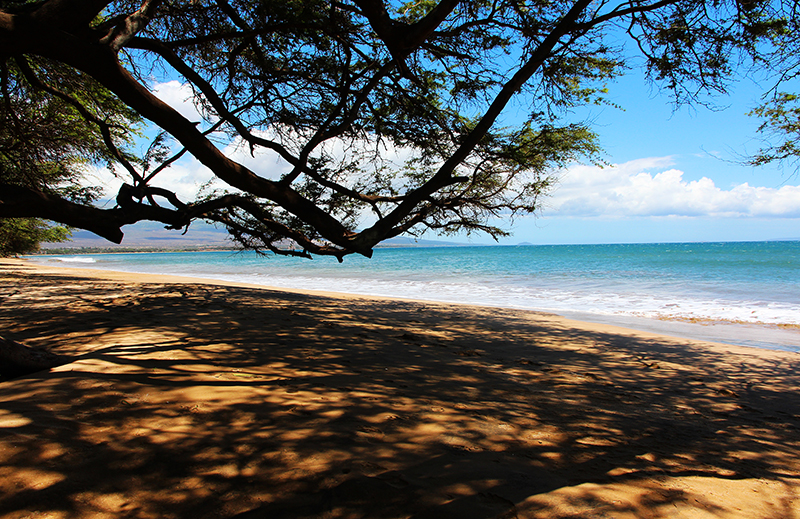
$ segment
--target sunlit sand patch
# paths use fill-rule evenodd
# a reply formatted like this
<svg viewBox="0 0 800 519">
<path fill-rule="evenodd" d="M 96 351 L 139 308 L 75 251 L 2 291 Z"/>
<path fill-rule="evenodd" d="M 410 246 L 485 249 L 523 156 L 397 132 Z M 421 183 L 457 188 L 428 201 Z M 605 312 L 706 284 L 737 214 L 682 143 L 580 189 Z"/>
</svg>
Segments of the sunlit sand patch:
<svg viewBox="0 0 800 519">
<path fill-rule="evenodd" d="M 65 480 L 66 476 L 56 471 L 50 471 L 26 468 L 27 469 L 16 470 L 12 472 L 4 470 L 4 486 L 7 486 L 9 491 L 21 491 L 26 489 L 37 490 L 45 489 Z"/>
<path fill-rule="evenodd" d="M 608 438 L 601 438 L 590 436 L 585 436 L 587 437 L 577 438 L 576 443 L 589 446 L 610 447 L 616 445 L 618 442 Z"/>
<path fill-rule="evenodd" d="M 526 517 L 541 519 L 556 517 L 582 517 L 586 514 L 599 517 L 613 517 L 617 519 L 637 519 L 643 517 L 679 517 L 683 519 L 714 519 L 772 517 L 792 517 L 791 503 L 797 499 L 792 489 L 777 481 L 746 479 L 734 479 L 690 476 L 678 478 L 665 478 L 659 481 L 634 481 L 630 483 L 617 483 L 603 484 L 587 483 L 572 487 L 565 487 L 542 495 L 532 496 L 517 506 L 517 511 Z"/>
<path fill-rule="evenodd" d="M 31 424 L 32 420 L 29 418 L 18 414 L 5 411 L 0 408 L 0 429 L 10 429 L 22 427 Z"/>
</svg>

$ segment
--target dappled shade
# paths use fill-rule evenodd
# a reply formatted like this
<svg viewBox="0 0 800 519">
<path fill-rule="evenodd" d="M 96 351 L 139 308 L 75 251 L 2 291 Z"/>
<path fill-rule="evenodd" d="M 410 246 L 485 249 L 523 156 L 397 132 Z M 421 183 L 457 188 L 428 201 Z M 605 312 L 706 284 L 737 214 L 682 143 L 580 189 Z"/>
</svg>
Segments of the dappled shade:
<svg viewBox="0 0 800 519">
<path fill-rule="evenodd" d="M 80 358 L 74 363 L 0 385 L 0 516 L 16 517 L 40 512 L 62 517 L 372 517 L 578 517 L 587 512 L 612 517 L 669 517 L 703 511 L 721 517 L 793 518 L 797 508 L 800 444 L 797 354 L 711 347 L 694 342 L 583 325 L 545 314 L 411 302 L 348 299 L 199 284 L 130 283 L 57 274 L 39 274 L 6 263 L 0 282 L 0 328 L 6 336 Z"/>
</svg>

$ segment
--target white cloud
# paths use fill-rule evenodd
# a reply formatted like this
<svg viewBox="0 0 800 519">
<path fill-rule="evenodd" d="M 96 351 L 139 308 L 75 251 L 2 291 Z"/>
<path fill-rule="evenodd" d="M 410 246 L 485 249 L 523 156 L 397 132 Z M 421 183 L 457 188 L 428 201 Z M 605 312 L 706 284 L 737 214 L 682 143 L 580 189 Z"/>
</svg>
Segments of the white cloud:
<svg viewBox="0 0 800 519">
<path fill-rule="evenodd" d="M 206 184 L 214 177 L 208 169 L 197 161 L 193 159 L 179 162 L 171 167 L 159 173 L 155 179 L 150 183 L 152 185 L 168 189 L 176 194 L 181 201 L 185 202 L 190 202 L 195 200 L 202 185 Z"/>
<path fill-rule="evenodd" d="M 175 80 L 155 84 L 152 88 L 153 94 L 161 100 L 169 105 L 190 121 L 197 122 L 204 120 L 197 106 L 194 102 L 193 91 L 189 85 Z"/>
<path fill-rule="evenodd" d="M 277 152 L 263 148 L 256 148 L 252 154 L 249 145 L 240 138 L 237 138 L 226 146 L 222 151 L 224 155 L 249 169 L 259 176 L 266 179 L 275 180 L 279 179 L 282 175 L 291 171 L 292 166 L 281 157 Z M 254 135 L 266 138 L 271 138 L 262 132 L 253 131 Z"/>
<path fill-rule="evenodd" d="M 577 166 L 570 169 L 561 176 L 560 183 L 549 200 L 547 213 L 552 216 L 674 216 L 749 217 L 800 217 L 800 186 L 785 185 L 779 188 L 757 187 L 744 183 L 725 190 L 715 185 L 714 181 L 706 177 L 691 181 L 684 180 L 682 171 L 668 167 L 674 164 L 670 157 L 662 157 L 637 160 L 605 168 L 590 166 Z"/>
</svg>

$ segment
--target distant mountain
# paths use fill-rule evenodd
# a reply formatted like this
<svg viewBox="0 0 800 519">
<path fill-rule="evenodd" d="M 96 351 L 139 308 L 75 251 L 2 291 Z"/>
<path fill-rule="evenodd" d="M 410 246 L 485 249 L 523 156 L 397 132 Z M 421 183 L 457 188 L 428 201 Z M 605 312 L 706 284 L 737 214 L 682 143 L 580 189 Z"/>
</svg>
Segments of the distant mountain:
<svg viewBox="0 0 800 519">
<path fill-rule="evenodd" d="M 137 248 L 146 249 L 155 248 L 159 249 L 212 248 L 234 247 L 228 237 L 227 231 L 202 222 L 195 222 L 186 234 L 173 230 L 166 230 L 162 224 L 150 222 L 143 222 L 123 228 L 125 234 L 122 244 L 114 244 L 90 232 L 81 230 L 75 231 L 71 241 L 60 243 L 50 243 L 42 244 L 44 249 L 77 249 L 84 248 L 101 249 L 128 249 Z M 381 243 L 376 247 L 449 247 L 470 246 L 471 244 L 459 243 L 440 240 L 416 239 L 412 237 L 395 237 Z"/>
<path fill-rule="evenodd" d="M 46 243 L 41 245 L 43 249 L 82 248 L 126 249 L 135 248 L 182 248 L 205 247 L 220 247 L 231 246 L 231 242 L 227 239 L 228 233 L 223 229 L 217 229 L 210 225 L 201 223 L 193 224 L 188 233 L 184 234 L 180 231 L 164 229 L 163 224 L 143 222 L 133 226 L 123 227 L 124 237 L 122 244 L 114 244 L 88 231 L 79 230 L 74 232 L 71 241 L 59 243 Z"/>
</svg>

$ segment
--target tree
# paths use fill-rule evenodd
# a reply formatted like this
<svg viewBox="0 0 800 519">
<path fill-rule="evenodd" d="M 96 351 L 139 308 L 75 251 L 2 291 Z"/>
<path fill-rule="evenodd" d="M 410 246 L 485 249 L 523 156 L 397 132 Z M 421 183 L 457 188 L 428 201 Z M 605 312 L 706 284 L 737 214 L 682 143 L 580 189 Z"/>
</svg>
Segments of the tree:
<svg viewBox="0 0 800 519">
<path fill-rule="evenodd" d="M 309 1 L 285 0 L 52 0 L 36 1 L 0 1 L 0 52 L 4 86 L 3 95 L 10 114 L 37 99 L 39 104 L 69 107 L 83 130 L 100 136 L 104 149 L 95 151 L 127 177 L 113 208 L 103 209 L 40 186 L 9 182 L 2 170 L 0 217 L 41 217 L 91 231 L 116 243 L 122 239 L 122 225 L 152 219 L 178 230 L 199 219 L 222 224 L 244 248 L 294 255 L 367 255 L 378 242 L 401 233 L 482 231 L 498 237 L 504 233 L 491 219 L 534 212 L 553 182 L 551 171 L 574 160 L 599 160 L 596 136 L 587 125 L 570 121 L 571 109 L 604 101 L 605 85 L 626 69 L 626 52 L 634 48 L 643 59 L 651 78 L 670 90 L 677 102 L 693 101 L 705 92 L 724 92 L 743 61 L 769 69 L 768 54 L 783 44 L 794 5 L 758 0 L 576 0 L 572 1 L 428 0 L 406 3 L 371 0 Z M 226 189 L 186 202 L 157 184 L 158 175 L 187 152 L 211 170 Z M 201 121 L 190 121 L 152 94 L 152 77 L 179 77 L 191 87 L 203 115 Z M 233 141 L 250 149 L 272 152 L 289 166 L 280 177 L 270 178 L 228 158 L 216 143 Z M 133 158 L 127 128 L 137 114 L 162 130 L 143 159 Z M 63 88 L 60 77 L 71 77 L 78 81 Z"/>
<path fill-rule="evenodd" d="M 36 252 L 39 248 L 41 242 L 56 242 L 65 241 L 71 235 L 68 229 L 61 226 L 53 226 L 43 220 L 35 218 L 7 218 L 0 220 L 0 257 Z"/>
<path fill-rule="evenodd" d="M 775 83 L 763 96 L 764 102 L 747 115 L 759 117 L 762 121 L 758 130 L 764 137 L 764 146 L 756 153 L 746 159 L 746 163 L 755 166 L 761 166 L 772 163 L 787 163 L 793 165 L 796 173 L 800 154 L 800 96 L 796 93 L 783 91 L 782 86 L 795 82 L 800 76 L 800 62 L 797 58 L 798 34 L 800 34 L 800 19 L 796 16 L 788 16 L 785 21 L 785 27 L 782 32 L 783 37 L 776 41 L 768 57 L 769 61 L 780 65 Z"/>
<path fill-rule="evenodd" d="M 82 167 L 91 162 L 110 161 L 109 148 L 101 134 L 101 127 L 92 122 L 90 116 L 83 116 L 79 110 L 90 110 L 92 104 L 101 105 L 115 113 L 118 121 L 125 121 L 125 125 L 117 125 L 116 140 L 124 140 L 138 117 L 106 91 L 75 71 L 62 66 L 58 68 L 46 68 L 26 60 L 19 60 L 24 66 L 18 67 L 6 60 L 3 64 L 2 86 L 3 102 L 0 108 L 0 180 L 8 190 L 26 188 L 87 205 L 98 197 L 98 190 L 82 185 Z M 38 251 L 40 242 L 65 241 L 71 234 L 69 228 L 54 226 L 39 218 L 7 218 L 0 221 L 0 256 Z M 49 81 L 60 85 L 61 91 L 85 100 L 80 105 L 73 106 L 66 102 L 66 93 L 60 97 L 47 94 L 33 78 L 38 75 L 46 75 Z M 114 144 L 109 130 L 109 144 Z"/>
<path fill-rule="evenodd" d="M 768 144 L 747 161 L 751 165 L 760 166 L 774 162 L 786 162 L 795 163 L 800 157 L 800 108 L 798 95 L 785 92 L 778 92 L 749 114 L 760 117 L 763 121 L 759 128 L 761 133 L 770 135 L 778 143 Z"/>
<path fill-rule="evenodd" d="M 83 185 L 84 167 L 93 162 L 113 162 L 116 142 L 126 142 L 139 118 L 109 92 L 77 70 L 56 63 L 48 64 L 34 57 L 30 59 L 4 60 L 2 64 L 2 84 L 3 102 L 0 106 L 0 180 L 5 197 L 13 197 L 16 192 L 34 192 L 41 196 L 87 206 L 98 197 L 99 189 Z M 42 241 L 64 241 L 72 234 L 68 228 L 52 225 L 38 217 L 0 219 L 0 256 L 34 252 Z M 108 112 L 112 118 L 103 121 L 94 116 L 98 112 Z M 58 89 L 46 85 L 41 78 L 51 84 L 58 84 Z"/>
</svg>

